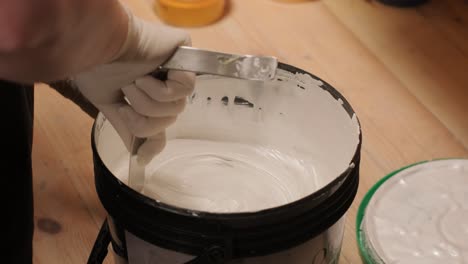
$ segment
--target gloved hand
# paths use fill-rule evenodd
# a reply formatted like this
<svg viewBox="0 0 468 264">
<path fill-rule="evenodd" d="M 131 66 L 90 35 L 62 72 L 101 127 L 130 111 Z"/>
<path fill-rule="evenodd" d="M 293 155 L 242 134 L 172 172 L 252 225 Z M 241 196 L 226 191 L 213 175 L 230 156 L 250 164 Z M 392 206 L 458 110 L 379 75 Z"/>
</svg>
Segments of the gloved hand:
<svg viewBox="0 0 468 264">
<path fill-rule="evenodd" d="M 193 91 L 195 76 L 191 73 L 176 71 L 169 71 L 167 80 L 163 81 L 155 79 L 147 75 L 164 62 L 175 50 L 178 45 L 190 45 L 190 40 L 188 34 L 182 31 L 144 21 L 128 12 L 129 19 L 127 38 L 119 53 L 110 63 L 96 67 L 88 71 L 75 76 L 74 81 L 81 93 L 104 114 L 119 134 L 128 149 L 130 149 L 131 139 L 135 136 L 147 138 L 146 142 L 138 149 L 138 161 L 144 164 L 148 163 L 152 158 L 162 150 L 165 145 L 165 129 L 175 121 L 177 116 L 184 109 L 186 98 Z M 129 105 L 124 99 L 128 99 Z"/>
</svg>

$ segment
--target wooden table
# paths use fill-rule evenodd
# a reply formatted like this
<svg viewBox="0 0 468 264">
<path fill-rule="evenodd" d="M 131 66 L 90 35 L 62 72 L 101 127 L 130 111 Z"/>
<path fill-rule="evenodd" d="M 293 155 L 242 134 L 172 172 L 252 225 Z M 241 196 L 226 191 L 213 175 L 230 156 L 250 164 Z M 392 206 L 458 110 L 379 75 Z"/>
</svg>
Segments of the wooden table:
<svg viewBox="0 0 468 264">
<path fill-rule="evenodd" d="M 314 73 L 334 86 L 350 101 L 362 123 L 363 139 L 360 190 L 348 214 L 341 263 L 361 263 L 355 239 L 355 219 L 357 207 L 366 191 L 379 179 L 391 171 L 416 161 L 445 157 L 468 157 L 468 2 L 461 0 L 437 0 L 416 9 L 400 9 L 388 7 L 371 0 L 329 0 L 288 3 L 271 0 L 237 0 L 232 2 L 226 16 L 215 25 L 190 29 L 194 46 L 228 52 L 275 55 L 282 61 Z M 94 188 L 90 143 L 91 120 L 74 105 L 43 85 L 36 88 L 36 117 L 34 141 L 34 182 L 36 230 L 34 244 L 34 262 L 48 264 L 85 263 L 105 214 Z M 157 20 L 146 0 L 126 0 L 135 12 L 146 19 Z"/>
</svg>

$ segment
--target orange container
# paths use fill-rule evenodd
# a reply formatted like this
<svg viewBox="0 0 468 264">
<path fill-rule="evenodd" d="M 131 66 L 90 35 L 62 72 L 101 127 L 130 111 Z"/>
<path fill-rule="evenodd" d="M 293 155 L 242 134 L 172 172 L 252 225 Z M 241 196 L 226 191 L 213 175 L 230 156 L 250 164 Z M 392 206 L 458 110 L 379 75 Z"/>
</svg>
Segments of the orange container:
<svg viewBox="0 0 468 264">
<path fill-rule="evenodd" d="M 219 19 L 223 15 L 225 6 L 225 0 L 155 0 L 154 8 L 157 14 L 164 22 L 175 26 L 192 27 L 207 25 L 212 23 Z"/>
</svg>

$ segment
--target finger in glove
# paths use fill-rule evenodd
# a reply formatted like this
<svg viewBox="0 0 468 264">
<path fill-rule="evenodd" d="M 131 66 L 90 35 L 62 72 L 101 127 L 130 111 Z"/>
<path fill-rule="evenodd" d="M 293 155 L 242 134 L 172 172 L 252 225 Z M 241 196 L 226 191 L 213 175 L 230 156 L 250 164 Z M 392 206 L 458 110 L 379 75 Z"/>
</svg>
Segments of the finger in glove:
<svg viewBox="0 0 468 264">
<path fill-rule="evenodd" d="M 141 165 L 145 165 L 149 163 L 153 158 L 155 156 L 161 152 L 164 148 L 166 144 L 166 136 L 165 131 L 147 138 L 145 142 L 143 144 L 138 150 L 137 162 Z"/>
<path fill-rule="evenodd" d="M 155 117 L 150 117 L 144 116 L 136 112 L 131 106 L 126 105 L 119 108 L 119 113 L 124 122 L 127 126 L 130 132 L 135 136 L 142 138 L 149 138 L 158 134 L 165 130 L 165 129 L 176 121 L 177 116 Z"/>
<path fill-rule="evenodd" d="M 160 102 L 167 102 L 182 99 L 192 94 L 194 88 L 195 78 L 195 74 L 187 72 L 179 71 L 169 71 L 167 77 L 167 81 L 162 81 L 154 78 L 150 76 L 146 76 L 138 79 L 135 82 L 136 86 L 145 92 L 149 96 L 153 99 Z"/>
<path fill-rule="evenodd" d="M 160 102 L 156 101 L 140 89 L 134 84 L 130 84 L 121 89 L 128 100 L 133 109 L 138 113 L 145 116 L 152 117 L 158 117 L 175 116 L 182 112 L 185 106 L 186 99 L 185 98 L 174 101 L 166 102 Z M 155 87 L 152 89 L 162 89 L 159 87 Z"/>
</svg>

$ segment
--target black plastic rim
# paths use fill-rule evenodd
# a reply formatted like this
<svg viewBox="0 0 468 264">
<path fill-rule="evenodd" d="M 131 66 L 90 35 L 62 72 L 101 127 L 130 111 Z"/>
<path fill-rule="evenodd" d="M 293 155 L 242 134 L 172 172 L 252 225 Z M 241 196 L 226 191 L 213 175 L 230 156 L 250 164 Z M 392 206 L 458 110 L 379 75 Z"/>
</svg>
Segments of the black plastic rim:
<svg viewBox="0 0 468 264">
<path fill-rule="evenodd" d="M 285 205 L 256 212 L 223 214 L 219 213 L 210 213 L 184 209 L 158 202 L 135 191 L 116 178 L 104 164 L 97 151 L 94 138 L 95 125 L 93 125 L 91 142 L 93 152 L 96 190 L 102 203 L 108 213 L 121 227 L 146 241 L 164 248 L 192 255 L 200 255 L 209 248 L 215 246 L 223 248 L 227 259 L 267 255 L 296 246 L 322 233 L 338 221 L 349 208 L 355 197 L 357 191 L 359 179 L 360 153 L 363 135 L 359 133 L 359 141 L 351 162 L 355 165 L 350 167 L 334 180 L 319 190 L 295 202 Z M 327 91 L 336 99 L 342 99 L 344 108 L 352 118 L 355 114 L 351 106 L 341 94 L 327 83 L 315 76 L 302 70 L 286 64 L 280 63 L 278 67 L 289 72 L 307 74 L 323 82 L 322 88 Z"/>
</svg>

